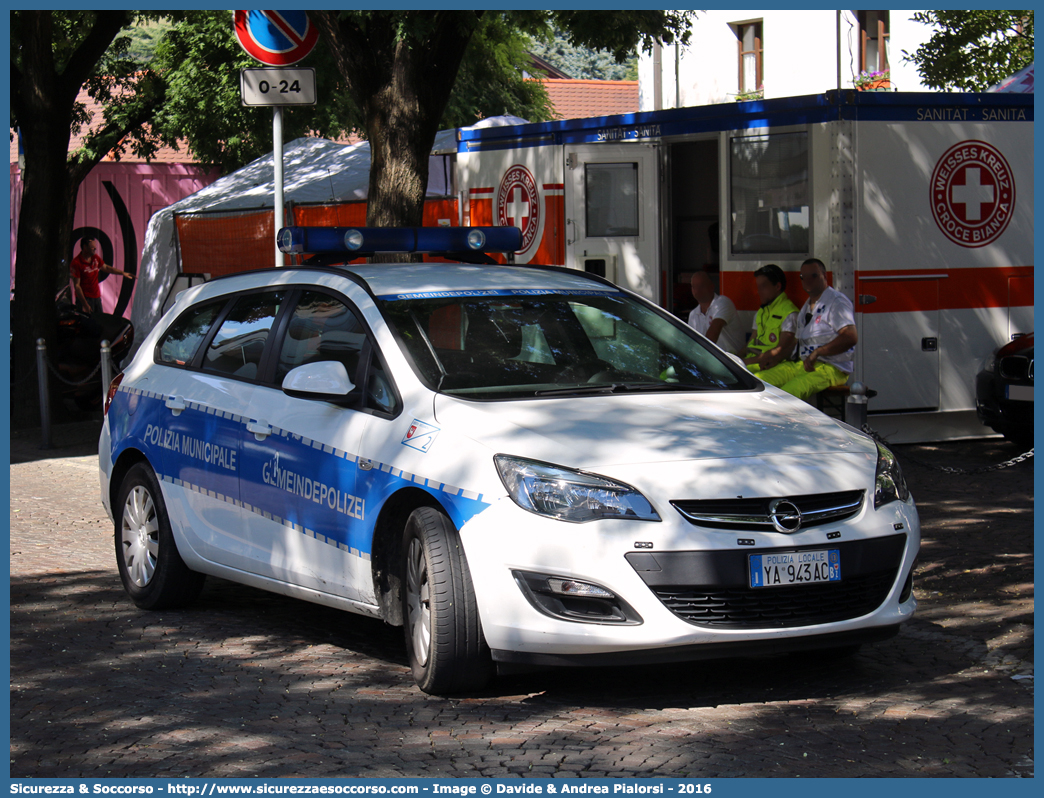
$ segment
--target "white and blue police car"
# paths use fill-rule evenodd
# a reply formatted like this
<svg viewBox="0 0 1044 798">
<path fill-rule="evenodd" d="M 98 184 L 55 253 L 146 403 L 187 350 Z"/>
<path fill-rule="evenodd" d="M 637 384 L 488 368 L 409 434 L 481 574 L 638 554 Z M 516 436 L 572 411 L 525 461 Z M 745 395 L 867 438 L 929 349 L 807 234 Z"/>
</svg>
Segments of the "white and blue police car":
<svg viewBox="0 0 1044 798">
<path fill-rule="evenodd" d="M 500 666 L 591 665 L 658 662 L 815 649 L 835 654 L 893 635 L 915 610 L 911 575 L 920 543 L 919 518 L 896 459 L 884 445 L 756 379 L 737 362 L 667 312 L 599 277 L 564 268 L 466 263 L 343 263 L 364 252 L 518 249 L 515 228 L 345 229 L 287 228 L 279 232 L 283 251 L 335 251 L 299 265 L 214 279 L 183 292 L 111 387 L 100 447 L 101 497 L 114 524 L 117 564 L 126 591 L 141 609 L 172 608 L 195 599 L 206 574 L 403 625 L 413 675 L 423 691 L 442 694 L 478 689 Z"/>
</svg>

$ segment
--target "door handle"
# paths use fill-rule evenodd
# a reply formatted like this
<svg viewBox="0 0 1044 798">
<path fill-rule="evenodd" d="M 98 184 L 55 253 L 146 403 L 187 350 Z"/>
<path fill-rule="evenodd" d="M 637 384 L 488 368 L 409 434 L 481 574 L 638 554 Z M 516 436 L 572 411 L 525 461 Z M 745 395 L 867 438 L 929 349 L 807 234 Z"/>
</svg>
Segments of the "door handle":
<svg viewBox="0 0 1044 798">
<path fill-rule="evenodd" d="M 877 296 L 869 295 L 859 294 L 859 304 L 864 305 L 872 304 L 877 301 Z"/>
<path fill-rule="evenodd" d="M 265 421 L 252 419 L 247 422 L 246 427 L 247 431 L 253 433 L 257 441 L 262 441 L 272 433 L 272 427 Z"/>
<path fill-rule="evenodd" d="M 169 395 L 165 402 L 166 407 L 170 409 L 176 418 L 180 413 L 186 409 L 187 405 L 183 397 L 173 395 Z"/>
</svg>

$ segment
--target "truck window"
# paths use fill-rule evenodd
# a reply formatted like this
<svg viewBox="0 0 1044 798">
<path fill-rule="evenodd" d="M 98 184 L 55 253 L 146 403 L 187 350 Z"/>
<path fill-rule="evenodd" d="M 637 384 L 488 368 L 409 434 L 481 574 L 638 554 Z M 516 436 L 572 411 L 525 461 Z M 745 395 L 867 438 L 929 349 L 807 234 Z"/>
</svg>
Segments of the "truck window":
<svg viewBox="0 0 1044 798">
<path fill-rule="evenodd" d="M 730 139 L 730 181 L 731 251 L 733 255 L 759 257 L 761 253 L 807 254 L 810 240 L 809 173 L 808 133 L 799 132 L 752 136 L 737 136 Z"/>
<path fill-rule="evenodd" d="M 639 219 L 638 163 L 623 163 L 590 163 L 585 165 L 585 220 L 587 237 L 639 236 Z"/>
</svg>

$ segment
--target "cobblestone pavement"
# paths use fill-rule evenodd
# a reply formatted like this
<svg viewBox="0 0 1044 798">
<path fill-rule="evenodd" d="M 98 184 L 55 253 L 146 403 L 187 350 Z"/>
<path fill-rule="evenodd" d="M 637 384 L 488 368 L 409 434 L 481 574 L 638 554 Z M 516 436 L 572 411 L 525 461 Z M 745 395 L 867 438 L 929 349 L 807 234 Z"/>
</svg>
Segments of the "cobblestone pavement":
<svg viewBox="0 0 1044 798">
<path fill-rule="evenodd" d="M 896 447 L 920 507 L 925 538 L 916 578 L 919 612 L 895 640 L 869 647 L 841 666 L 809 656 L 604 670 L 561 670 L 500 678 L 482 695 L 450 699 L 428 697 L 412 685 L 400 631 L 377 622 L 210 578 L 200 600 L 186 611 L 150 613 L 137 610 L 122 592 L 114 561 L 111 527 L 98 500 L 97 466 L 89 445 L 59 431 L 67 448 L 41 454 L 28 439 L 11 443 L 11 777 L 537 776 L 740 777 L 795 776 L 1032 776 L 1033 700 L 1033 463 L 977 475 L 948 475 L 920 464 L 975 466 L 1004 461 L 1018 452 L 997 440 Z"/>
</svg>

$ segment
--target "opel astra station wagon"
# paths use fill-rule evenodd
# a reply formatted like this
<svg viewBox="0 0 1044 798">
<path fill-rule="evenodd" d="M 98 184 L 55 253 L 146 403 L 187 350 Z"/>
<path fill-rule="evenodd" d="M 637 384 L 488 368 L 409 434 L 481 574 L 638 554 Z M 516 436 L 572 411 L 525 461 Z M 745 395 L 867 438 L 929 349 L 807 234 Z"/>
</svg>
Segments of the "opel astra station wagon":
<svg viewBox="0 0 1044 798">
<path fill-rule="evenodd" d="M 911 577 L 920 543 L 919 517 L 896 459 L 886 446 L 755 378 L 738 362 L 664 310 L 597 276 L 555 267 L 430 262 L 342 265 L 355 252 L 388 250 L 393 244 L 366 245 L 381 230 L 311 230 L 311 237 L 342 249 L 297 265 L 218 278 L 183 291 L 112 386 L 100 446 L 101 496 L 115 527 L 116 562 L 126 591 L 141 609 L 176 608 L 196 598 L 206 574 L 402 625 L 413 675 L 421 689 L 434 695 L 474 690 L 485 684 L 498 667 L 652 663 L 821 649 L 827 657 L 894 634 L 916 609 Z M 500 228 L 457 229 L 470 246 L 491 246 Z M 286 228 L 279 235 L 284 251 L 304 249 L 310 229 Z"/>
</svg>

